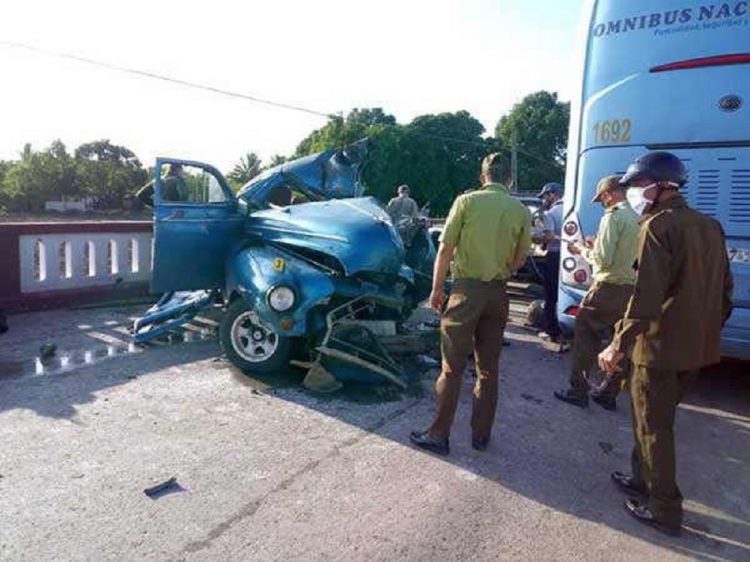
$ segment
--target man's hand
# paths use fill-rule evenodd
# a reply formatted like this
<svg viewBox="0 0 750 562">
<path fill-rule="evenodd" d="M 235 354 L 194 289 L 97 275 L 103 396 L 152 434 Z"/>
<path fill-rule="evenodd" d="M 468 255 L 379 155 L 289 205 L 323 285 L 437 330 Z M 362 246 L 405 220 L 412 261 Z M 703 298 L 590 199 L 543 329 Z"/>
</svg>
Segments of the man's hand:
<svg viewBox="0 0 750 562">
<path fill-rule="evenodd" d="M 436 289 L 434 288 L 431 293 L 429 299 L 430 306 L 435 310 L 440 313 L 442 313 L 444 299 L 445 297 L 443 289 L 441 288 Z"/>
<path fill-rule="evenodd" d="M 582 253 L 582 249 L 580 245 L 578 243 L 574 242 L 570 242 L 568 245 L 568 250 L 571 254 L 575 255 L 579 255 Z"/>
<path fill-rule="evenodd" d="M 585 238 L 584 243 L 585 247 L 591 250 L 594 246 L 596 241 L 596 237 L 594 236 L 590 236 Z"/>
<path fill-rule="evenodd" d="M 598 363 L 601 370 L 605 372 L 609 377 L 623 370 L 623 368 L 619 365 L 624 357 L 623 353 L 616 350 L 610 345 L 599 354 L 598 359 Z"/>
</svg>

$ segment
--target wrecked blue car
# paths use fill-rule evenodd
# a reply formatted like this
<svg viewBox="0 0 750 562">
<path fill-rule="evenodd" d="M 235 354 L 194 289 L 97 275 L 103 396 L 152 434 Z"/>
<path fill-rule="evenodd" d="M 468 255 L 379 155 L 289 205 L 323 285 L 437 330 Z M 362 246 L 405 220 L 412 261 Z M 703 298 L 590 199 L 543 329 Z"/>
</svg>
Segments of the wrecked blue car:
<svg viewBox="0 0 750 562">
<path fill-rule="evenodd" d="M 189 321 L 200 309 L 220 301 L 225 308 L 219 329 L 220 344 L 230 361 L 243 370 L 267 374 L 284 368 L 300 353 L 308 359 L 322 354 L 365 367 L 369 374 L 359 376 L 401 382 L 391 377 L 398 370 L 372 339 L 363 322 L 402 322 L 428 294 L 435 251 L 425 225 L 404 225 L 409 234 L 408 248 L 378 201 L 365 195 L 361 175 L 367 154 L 366 139 L 339 150 L 330 150 L 276 166 L 253 179 L 235 194 L 217 169 L 199 162 L 161 158 L 157 160 L 153 185 L 154 230 L 152 291 L 166 294 L 146 315 L 135 322 L 133 334 L 135 341 L 146 342 Z"/>
</svg>

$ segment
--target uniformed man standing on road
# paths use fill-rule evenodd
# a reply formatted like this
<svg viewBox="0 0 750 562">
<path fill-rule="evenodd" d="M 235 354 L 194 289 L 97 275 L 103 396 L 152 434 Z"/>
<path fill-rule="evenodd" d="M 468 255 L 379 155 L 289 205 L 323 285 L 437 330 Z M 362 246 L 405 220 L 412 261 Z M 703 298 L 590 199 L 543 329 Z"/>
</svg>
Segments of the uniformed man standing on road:
<svg viewBox="0 0 750 562">
<path fill-rule="evenodd" d="M 544 243 L 547 251 L 543 264 L 544 308 L 545 330 L 539 334 L 542 338 L 561 345 L 561 333 L 557 317 L 557 308 L 559 284 L 560 250 L 560 238 L 562 233 L 563 211 L 563 190 L 560 184 L 552 182 L 544 185 L 538 196 L 542 201 L 544 209 L 542 230 L 541 237 L 534 241 Z"/>
<path fill-rule="evenodd" d="M 633 371 L 630 384 L 635 445 L 632 457 L 632 474 L 612 473 L 613 481 L 632 497 L 625 502 L 626 511 L 637 520 L 672 535 L 679 535 L 682 519 L 682 497 L 675 480 L 675 450 L 673 429 L 677 405 L 681 400 L 691 379 L 701 367 L 718 362 L 720 358 L 720 332 L 731 311 L 732 281 L 723 231 L 718 222 L 690 208 L 677 190 L 686 183 L 686 168 L 676 156 L 665 152 L 651 152 L 636 160 L 620 181 L 628 188 L 627 197 L 633 209 L 644 216 L 639 234 L 636 283 L 624 317 L 618 324 L 613 341 L 599 356 L 600 367 L 609 374 L 617 373 L 626 354 L 632 351 Z"/>
<path fill-rule="evenodd" d="M 598 233 L 592 248 L 569 243 L 570 253 L 582 255 L 592 266 L 594 283 L 582 301 L 576 318 L 571 372 L 568 389 L 553 393 L 556 397 L 565 402 L 581 407 L 587 407 L 589 386 L 586 377 L 595 365 L 597 356 L 601 349 L 601 334 L 606 331 L 610 336 L 615 325 L 623 316 L 632 293 L 635 276 L 634 264 L 636 257 L 639 226 L 638 217 L 626 201 L 625 190 L 619 183 L 620 176 L 608 176 L 599 181 L 593 203 L 600 202 L 605 208 L 605 213 L 600 222 Z M 592 395 L 592 399 L 608 410 L 616 410 L 616 399 L 620 386 L 620 377 L 611 377 L 603 390 Z"/>
<path fill-rule="evenodd" d="M 443 286 L 452 259 L 453 288 L 442 316 L 441 331 L 442 371 L 436 383 L 437 403 L 436 416 L 427 430 L 411 432 L 411 441 L 421 448 L 443 455 L 449 454 L 449 435 L 458 403 L 462 376 L 469 354 L 473 347 L 477 373 L 471 422 L 473 447 L 478 450 L 485 450 L 490 439 L 498 395 L 498 366 L 509 309 L 506 282 L 512 273 L 524 265 L 530 246 L 531 215 L 527 208 L 507 191 L 511 170 L 509 159 L 496 152 L 483 159 L 481 170 L 482 189 L 458 197 L 454 203 L 445 224 L 435 265 L 430 305 L 440 311 L 444 301 Z"/>
<path fill-rule="evenodd" d="M 386 211 L 389 215 L 394 225 L 398 226 L 401 221 L 407 219 L 416 217 L 419 213 L 419 208 L 415 200 L 410 197 L 410 188 L 406 185 L 400 185 L 397 191 L 397 197 L 392 198 L 388 203 L 386 207 Z"/>
</svg>

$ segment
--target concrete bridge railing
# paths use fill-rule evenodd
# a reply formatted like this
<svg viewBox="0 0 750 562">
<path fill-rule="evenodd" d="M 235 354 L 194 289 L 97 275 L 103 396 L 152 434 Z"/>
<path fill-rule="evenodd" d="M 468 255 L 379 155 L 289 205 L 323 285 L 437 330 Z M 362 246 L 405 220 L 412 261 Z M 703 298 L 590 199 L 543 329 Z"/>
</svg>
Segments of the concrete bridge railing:
<svg viewBox="0 0 750 562">
<path fill-rule="evenodd" d="M 76 301 L 102 299 L 135 292 L 146 293 L 151 275 L 151 253 L 152 223 L 147 221 L 115 221 L 109 222 L 33 223 L 0 223 L 0 307 L 8 309 L 36 308 L 66 304 Z"/>
</svg>

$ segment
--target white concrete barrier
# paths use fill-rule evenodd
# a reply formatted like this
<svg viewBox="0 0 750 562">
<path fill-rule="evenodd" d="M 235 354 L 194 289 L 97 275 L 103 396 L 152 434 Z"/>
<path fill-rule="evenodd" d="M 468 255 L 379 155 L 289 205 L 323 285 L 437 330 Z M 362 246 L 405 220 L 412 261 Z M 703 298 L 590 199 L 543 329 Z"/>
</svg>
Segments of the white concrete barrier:
<svg viewBox="0 0 750 562">
<path fill-rule="evenodd" d="M 35 234 L 19 236 L 21 292 L 25 294 L 42 291 L 74 289 L 111 285 L 123 282 L 149 281 L 151 276 L 151 234 L 139 232 L 127 233 Z"/>
</svg>

